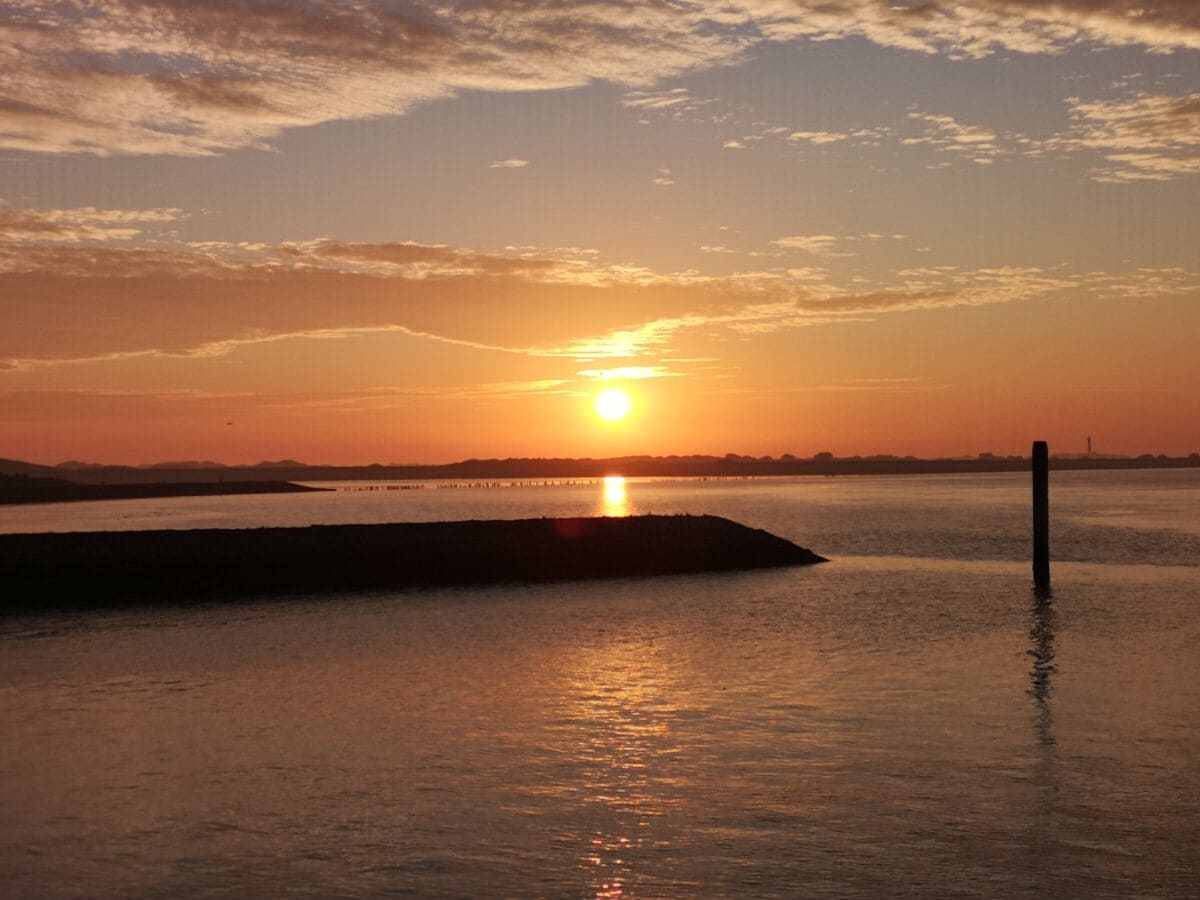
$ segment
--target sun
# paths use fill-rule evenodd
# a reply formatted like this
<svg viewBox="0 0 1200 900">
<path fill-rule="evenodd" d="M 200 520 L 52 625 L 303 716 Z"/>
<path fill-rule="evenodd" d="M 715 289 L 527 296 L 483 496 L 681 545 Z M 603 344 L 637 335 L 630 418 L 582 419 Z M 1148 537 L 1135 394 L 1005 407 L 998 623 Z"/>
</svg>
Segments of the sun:
<svg viewBox="0 0 1200 900">
<path fill-rule="evenodd" d="M 607 389 L 596 396 L 595 408 L 598 415 L 609 421 L 616 421 L 622 419 L 630 412 L 631 404 L 629 396 L 623 391 L 616 389 Z"/>
</svg>

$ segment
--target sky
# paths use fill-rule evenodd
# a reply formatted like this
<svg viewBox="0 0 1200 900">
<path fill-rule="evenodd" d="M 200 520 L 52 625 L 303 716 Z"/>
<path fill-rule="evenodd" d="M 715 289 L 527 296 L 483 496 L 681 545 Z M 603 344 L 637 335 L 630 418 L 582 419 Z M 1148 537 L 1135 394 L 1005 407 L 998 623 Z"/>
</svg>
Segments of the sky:
<svg viewBox="0 0 1200 900">
<path fill-rule="evenodd" d="M 1143 453 L 1200 452 L 1200 4 L 1192 0 L 766 0 L 586 2 L 379 2 L 375 0 L 0 0 L 0 458 L 137 464 L 170 460 L 438 463 L 476 457 L 723 453 L 946 456 L 1027 453 L 1031 439 L 1047 439 L 1055 452 Z M 595 413 L 595 396 L 613 388 L 630 397 L 630 415 L 610 422 Z"/>
</svg>

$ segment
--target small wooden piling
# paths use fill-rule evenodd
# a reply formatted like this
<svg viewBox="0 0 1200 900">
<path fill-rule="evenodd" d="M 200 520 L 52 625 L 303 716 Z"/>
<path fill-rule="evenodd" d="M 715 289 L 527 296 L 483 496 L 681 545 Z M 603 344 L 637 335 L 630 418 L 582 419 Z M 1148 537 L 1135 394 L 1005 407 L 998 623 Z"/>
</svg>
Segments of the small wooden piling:
<svg viewBox="0 0 1200 900">
<path fill-rule="evenodd" d="M 1050 585 L 1049 528 L 1048 472 L 1049 467 L 1048 446 L 1046 441 L 1035 441 L 1032 446 L 1033 549 L 1033 572 L 1035 584 L 1041 588 Z"/>
</svg>

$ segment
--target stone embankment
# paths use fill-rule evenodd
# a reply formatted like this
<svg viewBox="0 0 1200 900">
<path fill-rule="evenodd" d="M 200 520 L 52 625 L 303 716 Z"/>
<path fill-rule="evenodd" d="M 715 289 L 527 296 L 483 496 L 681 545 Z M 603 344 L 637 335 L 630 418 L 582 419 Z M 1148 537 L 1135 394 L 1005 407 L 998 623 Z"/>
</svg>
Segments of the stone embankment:
<svg viewBox="0 0 1200 900">
<path fill-rule="evenodd" d="M 0 567 L 6 583 L 0 610 L 9 612 L 217 598 L 240 599 L 270 595 L 678 574 L 813 564 L 824 558 L 781 538 L 719 517 L 687 515 L 354 525 L 324 525 L 296 528 L 178 530 L 0 535 Z"/>
</svg>

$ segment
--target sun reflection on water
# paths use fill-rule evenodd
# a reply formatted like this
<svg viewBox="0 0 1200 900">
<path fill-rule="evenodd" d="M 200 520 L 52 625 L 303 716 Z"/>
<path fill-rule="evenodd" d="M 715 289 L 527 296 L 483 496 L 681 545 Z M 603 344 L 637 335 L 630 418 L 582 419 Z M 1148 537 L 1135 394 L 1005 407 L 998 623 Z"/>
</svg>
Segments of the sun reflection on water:
<svg viewBox="0 0 1200 900">
<path fill-rule="evenodd" d="M 581 776 L 568 786 L 583 799 L 589 836 L 587 844 L 580 846 L 578 859 L 591 896 L 608 900 L 629 895 L 629 886 L 648 870 L 648 854 L 661 854 L 673 848 L 677 839 L 668 825 L 681 806 L 679 756 L 682 751 L 673 725 L 686 711 L 677 706 L 677 675 L 667 663 L 664 644 L 631 638 L 579 649 L 573 656 L 565 692 L 566 705 L 560 710 L 561 736 L 572 757 L 582 762 Z"/>
<path fill-rule="evenodd" d="M 603 479 L 603 502 L 602 515 L 610 517 L 624 517 L 630 515 L 627 497 L 626 480 L 623 476 L 608 476 Z"/>
</svg>

